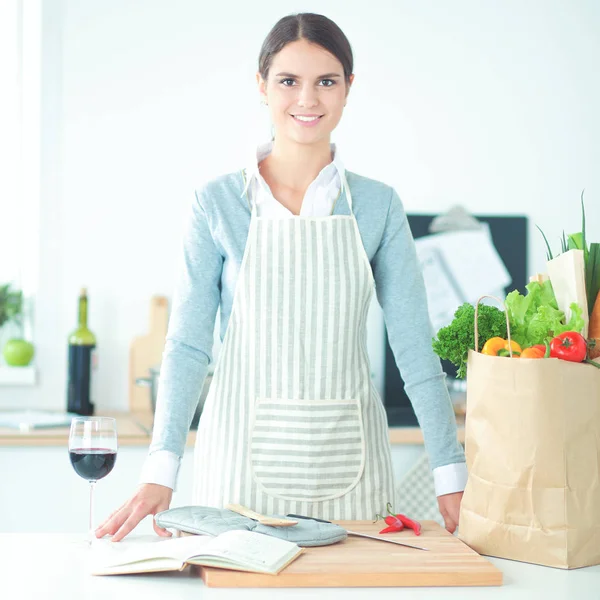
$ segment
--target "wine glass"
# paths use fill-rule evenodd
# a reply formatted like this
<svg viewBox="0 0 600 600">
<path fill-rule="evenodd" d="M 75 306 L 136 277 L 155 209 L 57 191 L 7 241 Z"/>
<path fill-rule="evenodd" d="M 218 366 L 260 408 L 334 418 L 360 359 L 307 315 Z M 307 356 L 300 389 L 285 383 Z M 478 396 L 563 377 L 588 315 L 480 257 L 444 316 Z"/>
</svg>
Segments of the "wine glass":
<svg viewBox="0 0 600 600">
<path fill-rule="evenodd" d="M 117 435 L 115 419 L 106 417 L 74 417 L 71 423 L 69 438 L 69 455 L 71 464 L 78 475 L 90 482 L 89 519 L 89 545 L 94 538 L 93 525 L 93 497 L 94 485 L 98 480 L 103 478 L 111 472 L 115 464 L 117 451 Z"/>
</svg>

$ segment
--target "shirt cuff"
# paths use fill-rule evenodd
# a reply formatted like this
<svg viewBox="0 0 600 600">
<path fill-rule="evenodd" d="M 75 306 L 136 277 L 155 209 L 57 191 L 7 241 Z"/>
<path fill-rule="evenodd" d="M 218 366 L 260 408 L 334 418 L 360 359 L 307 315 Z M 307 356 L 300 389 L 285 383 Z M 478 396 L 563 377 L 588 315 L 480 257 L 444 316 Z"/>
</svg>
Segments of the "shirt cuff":
<svg viewBox="0 0 600 600">
<path fill-rule="evenodd" d="M 467 482 L 468 474 L 465 461 L 446 465 L 433 469 L 433 474 L 436 496 L 440 496 L 453 493 L 464 491 Z"/>
<path fill-rule="evenodd" d="M 148 483 L 163 485 L 170 488 L 175 491 L 178 473 L 181 461 L 177 455 L 169 451 L 163 450 L 158 450 L 148 455 L 142 468 L 139 484 Z"/>
</svg>

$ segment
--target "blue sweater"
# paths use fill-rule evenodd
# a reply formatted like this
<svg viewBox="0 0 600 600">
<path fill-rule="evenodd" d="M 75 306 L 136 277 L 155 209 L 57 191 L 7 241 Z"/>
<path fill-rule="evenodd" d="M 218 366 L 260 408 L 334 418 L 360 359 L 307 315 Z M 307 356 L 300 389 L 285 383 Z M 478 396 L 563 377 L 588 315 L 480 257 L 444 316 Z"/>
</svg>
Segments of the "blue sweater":
<svg viewBox="0 0 600 600">
<path fill-rule="evenodd" d="M 174 297 L 162 364 L 153 437 L 150 453 L 164 449 L 182 457 L 189 428 L 212 356 L 216 313 L 220 305 L 220 338 L 224 338 L 230 316 L 236 283 L 244 252 L 251 216 L 249 201 L 244 191 L 244 172 L 239 171 L 216 178 L 197 191 L 184 239 L 182 267 Z M 431 347 L 432 331 L 428 315 L 426 294 L 413 240 L 401 201 L 392 187 L 347 171 L 347 180 L 353 197 L 353 208 L 363 243 L 373 270 L 378 300 L 383 310 L 390 345 L 421 428 L 432 469 L 446 465 L 465 461 L 463 449 L 457 440 L 456 422 L 440 362 Z M 349 215 L 346 195 L 343 191 L 335 204 L 333 215 Z"/>
</svg>

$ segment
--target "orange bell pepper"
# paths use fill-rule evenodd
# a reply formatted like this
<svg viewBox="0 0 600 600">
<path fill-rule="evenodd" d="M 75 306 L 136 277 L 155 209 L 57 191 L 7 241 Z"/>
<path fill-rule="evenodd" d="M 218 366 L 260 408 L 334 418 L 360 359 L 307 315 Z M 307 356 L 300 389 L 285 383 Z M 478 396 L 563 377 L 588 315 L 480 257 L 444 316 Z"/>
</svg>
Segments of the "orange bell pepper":
<svg viewBox="0 0 600 600">
<path fill-rule="evenodd" d="M 521 358 L 528 358 L 535 359 L 544 358 L 545 353 L 545 349 L 542 345 L 542 348 L 537 346 L 533 346 L 523 350 L 521 354 Z"/>
<path fill-rule="evenodd" d="M 535 359 L 542 358 L 546 358 L 550 357 L 550 346 L 547 342 L 544 344 L 538 344 L 530 347 L 523 350 L 521 354 L 521 358 L 530 358 Z"/>
</svg>

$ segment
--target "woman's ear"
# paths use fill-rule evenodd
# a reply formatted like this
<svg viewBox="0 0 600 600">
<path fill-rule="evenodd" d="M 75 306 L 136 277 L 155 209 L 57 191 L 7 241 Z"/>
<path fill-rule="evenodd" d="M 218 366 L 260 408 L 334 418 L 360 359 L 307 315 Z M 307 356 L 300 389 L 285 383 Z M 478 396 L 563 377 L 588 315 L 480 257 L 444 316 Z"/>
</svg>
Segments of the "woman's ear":
<svg viewBox="0 0 600 600">
<path fill-rule="evenodd" d="M 348 79 L 347 83 L 346 84 L 346 97 L 348 96 L 349 92 L 354 80 L 354 74 L 351 74 Z"/>
<path fill-rule="evenodd" d="M 344 106 L 346 106 L 347 102 L 347 100 L 350 90 L 352 84 L 354 80 L 354 74 L 351 74 L 346 82 L 346 89 Z"/>
<path fill-rule="evenodd" d="M 258 71 L 256 74 L 256 79 L 259 93 L 262 104 L 267 104 L 266 82 Z"/>
</svg>

